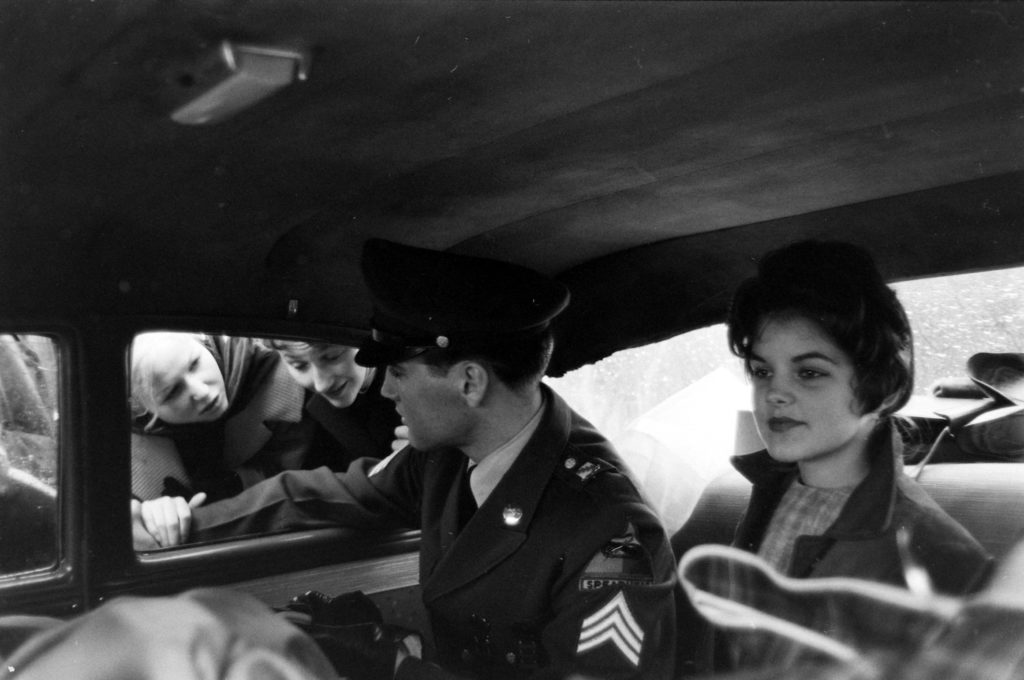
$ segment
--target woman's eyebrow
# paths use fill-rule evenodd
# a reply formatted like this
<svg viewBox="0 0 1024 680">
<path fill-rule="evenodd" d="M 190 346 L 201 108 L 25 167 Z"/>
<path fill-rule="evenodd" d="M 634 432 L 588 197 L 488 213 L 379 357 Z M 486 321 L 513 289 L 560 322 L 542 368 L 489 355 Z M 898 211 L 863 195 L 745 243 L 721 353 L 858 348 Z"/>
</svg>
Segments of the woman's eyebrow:
<svg viewBox="0 0 1024 680">
<path fill-rule="evenodd" d="M 818 359 L 823 360 L 834 365 L 838 365 L 838 362 L 834 359 L 826 354 L 818 351 L 811 351 L 792 357 L 791 362 L 797 362 L 812 359 Z M 750 352 L 749 361 L 756 361 L 764 363 L 768 363 L 764 358 L 753 352 Z"/>
<path fill-rule="evenodd" d="M 819 351 L 813 351 L 811 352 L 807 352 L 793 357 L 793 361 L 801 361 L 811 359 L 820 359 L 825 361 L 834 365 L 838 365 L 837 361 L 831 357 Z"/>
</svg>

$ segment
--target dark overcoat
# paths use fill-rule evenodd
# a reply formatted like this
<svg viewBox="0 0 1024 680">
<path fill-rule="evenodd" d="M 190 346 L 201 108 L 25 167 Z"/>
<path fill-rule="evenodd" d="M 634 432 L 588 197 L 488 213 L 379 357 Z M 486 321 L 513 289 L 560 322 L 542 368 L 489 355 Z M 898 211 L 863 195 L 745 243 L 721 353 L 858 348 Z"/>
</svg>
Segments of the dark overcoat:
<svg viewBox="0 0 1024 680">
<path fill-rule="evenodd" d="M 391 453 L 391 443 L 394 439 L 395 429 L 401 422 L 393 401 L 382 396 L 380 390 L 385 371 L 379 370 L 367 389 L 347 408 L 337 408 L 316 392 L 307 391 L 308 398 L 304 408 L 304 415 L 313 428 L 310 447 L 302 467 L 311 469 L 324 465 L 334 470 L 343 471 L 355 460 L 362 457 L 384 458 Z"/>
<path fill-rule="evenodd" d="M 919 485 L 904 474 L 891 428 L 883 423 L 873 432 L 869 441 L 870 463 L 868 474 L 853 491 L 836 520 L 821 536 L 801 536 L 797 538 L 788 575 L 796 577 L 847 576 L 906 586 L 896 535 L 901 526 L 909 532 L 912 552 L 927 570 L 937 591 L 947 594 L 962 594 L 978 590 L 985 582 L 993 566 L 993 559 L 970 533 L 945 512 Z M 796 464 L 777 463 L 764 451 L 733 458 L 734 465 L 753 485 L 748 507 L 737 528 L 733 545 L 754 552 L 758 551 L 772 517 L 786 490 L 798 474 Z"/>
</svg>

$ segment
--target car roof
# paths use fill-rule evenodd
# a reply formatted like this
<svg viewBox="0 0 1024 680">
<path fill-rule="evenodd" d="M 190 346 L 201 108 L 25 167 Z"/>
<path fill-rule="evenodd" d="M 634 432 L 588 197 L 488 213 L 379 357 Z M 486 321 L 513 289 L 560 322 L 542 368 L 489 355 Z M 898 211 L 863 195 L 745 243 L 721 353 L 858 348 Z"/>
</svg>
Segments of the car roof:
<svg viewBox="0 0 1024 680">
<path fill-rule="evenodd" d="M 839 238 L 867 245 L 889 279 L 1007 266 L 1024 261 L 1024 155 L 1023 6 L 1008 3 L 682 2 L 395 2 L 166 0 L 7 0 L 0 21 L 0 172 L 3 231 L 0 303 L 9 315 L 106 314 L 278 319 L 362 329 L 371 315 L 358 267 L 361 244 L 370 237 L 523 263 L 567 282 L 574 302 L 559 323 L 559 349 L 551 369 L 555 375 L 618 351 L 721 320 L 733 288 L 763 251 L 800 237 Z M 305 76 L 221 122 L 201 125 L 175 123 L 171 115 L 225 78 L 225 44 L 295 52 Z"/>
</svg>

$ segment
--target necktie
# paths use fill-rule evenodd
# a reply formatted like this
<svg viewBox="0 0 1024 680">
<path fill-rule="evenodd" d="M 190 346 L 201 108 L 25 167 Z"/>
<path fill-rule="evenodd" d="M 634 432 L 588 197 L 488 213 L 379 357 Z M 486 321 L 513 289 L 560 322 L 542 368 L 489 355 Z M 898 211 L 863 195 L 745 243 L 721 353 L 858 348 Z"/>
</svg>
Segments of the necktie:
<svg viewBox="0 0 1024 680">
<path fill-rule="evenodd" d="M 459 520 L 458 525 L 460 532 L 478 508 L 470 485 L 470 479 L 475 466 L 464 470 L 461 477 L 459 495 Z"/>
</svg>

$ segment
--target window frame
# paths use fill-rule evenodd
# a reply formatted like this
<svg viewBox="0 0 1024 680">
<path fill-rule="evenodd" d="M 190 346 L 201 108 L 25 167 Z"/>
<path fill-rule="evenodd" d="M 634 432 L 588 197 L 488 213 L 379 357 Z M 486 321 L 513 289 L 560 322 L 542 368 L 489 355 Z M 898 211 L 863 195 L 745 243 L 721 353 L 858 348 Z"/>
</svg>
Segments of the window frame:
<svg viewBox="0 0 1024 680">
<path fill-rule="evenodd" d="M 96 587 L 97 602 L 119 594 L 174 592 L 199 585 L 238 584 L 256 579 L 265 591 L 276 578 L 285 584 L 293 581 L 289 574 L 317 570 L 347 574 L 339 579 L 335 575 L 327 581 L 352 586 L 348 589 L 383 588 L 379 575 L 385 573 L 398 574 L 397 588 L 411 588 L 409 562 L 413 555 L 418 566 L 420 529 L 372 532 L 343 528 L 289 531 L 238 537 L 159 550 L 135 552 L 130 545 L 130 530 L 128 526 L 128 546 L 130 553 L 119 568 L 111 571 Z M 265 338 L 315 339 L 343 344 L 357 344 L 369 332 L 335 326 L 263 319 L 212 319 L 197 317 L 133 317 L 123 320 L 119 341 L 123 348 L 120 360 L 123 418 L 121 422 L 126 464 L 129 469 L 124 480 L 125 516 L 131 492 L 128 392 L 131 342 L 136 334 L 153 330 L 164 330 Z"/>
<path fill-rule="evenodd" d="M 84 573 L 85 552 L 80 539 L 83 534 L 82 490 L 76 481 L 79 477 L 80 459 L 76 452 L 85 450 L 86 442 L 82 436 L 78 406 L 80 386 L 72 368 L 80 364 L 81 350 L 80 336 L 73 325 L 59 322 L 7 319 L 0 323 L 0 333 L 45 336 L 54 341 L 57 360 L 56 386 L 58 415 L 56 471 L 57 513 L 56 561 L 52 567 L 0 575 L 0 601 L 5 602 L 5 610 L 16 611 L 23 609 L 55 616 L 64 616 L 80 612 L 85 604 L 86 596 Z"/>
</svg>

